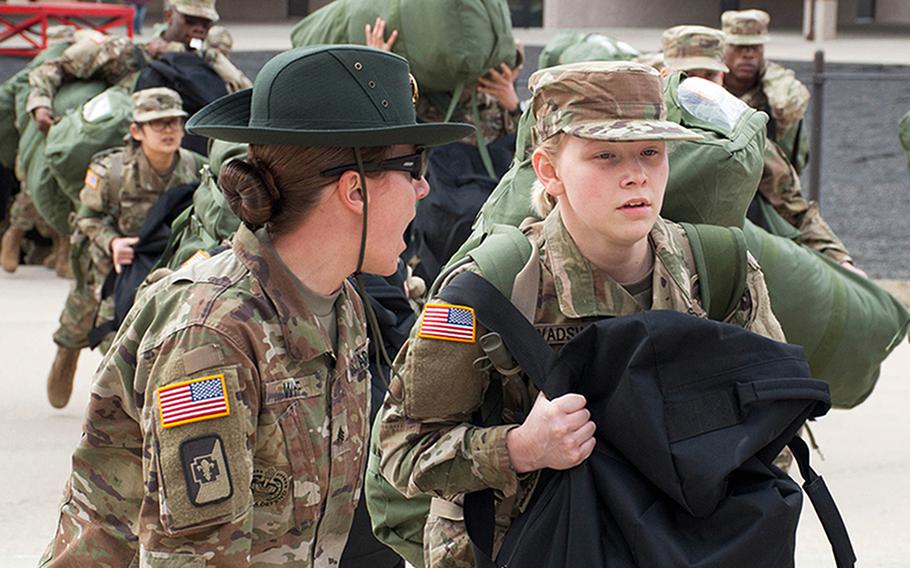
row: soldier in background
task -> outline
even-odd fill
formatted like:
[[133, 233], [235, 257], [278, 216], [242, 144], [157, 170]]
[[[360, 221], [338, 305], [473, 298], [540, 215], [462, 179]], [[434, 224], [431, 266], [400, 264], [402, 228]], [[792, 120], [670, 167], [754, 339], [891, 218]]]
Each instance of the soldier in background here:
[[[58, 119], [53, 115], [52, 104], [55, 93], [65, 81], [82, 80], [99, 77], [112, 85], [119, 85], [130, 90], [145, 59], [154, 59], [169, 51], [196, 50], [203, 47], [204, 40], [210, 28], [219, 17], [215, 9], [215, 0], [169, 0], [165, 14], [167, 27], [162, 34], [143, 44], [124, 37], [107, 37], [97, 40], [87, 40], [78, 42], [66, 50], [62, 57], [46, 62], [33, 71], [29, 76], [30, 90], [26, 110], [32, 113], [40, 130], [45, 133]], [[211, 59], [210, 64], [225, 83], [230, 93], [251, 86], [250, 80], [218, 50], [212, 49], [201, 54]]]
[[[60, 324], [53, 337], [58, 349], [47, 380], [47, 395], [52, 407], [63, 408], [69, 400], [80, 351], [89, 345], [89, 333], [97, 322], [108, 321], [113, 315], [113, 296], [102, 301], [102, 286], [110, 271], [132, 263], [134, 254], [132, 247], [138, 240], [136, 236], [149, 211], [163, 193], [174, 186], [198, 181], [198, 172], [204, 161], [201, 156], [180, 147], [183, 136], [182, 120], [186, 115], [179, 95], [170, 88], [152, 88], [133, 93], [133, 122], [130, 126], [131, 141], [126, 147], [102, 153], [89, 166], [80, 195], [81, 206], [76, 216], [71, 245], [82, 252], [76, 256], [77, 277], [72, 286], [59, 319]], [[105, 352], [112, 337], [110, 333], [100, 344]]]
[[808, 89], [796, 78], [794, 72], [764, 59], [764, 44], [769, 41], [768, 28], [770, 16], [762, 10], [746, 10], [742, 11], [727, 11], [722, 14], [722, 28], [726, 36], [724, 52], [724, 60], [730, 71], [724, 77], [724, 87], [752, 107], [767, 113], [770, 118], [768, 129], [769, 138], [779, 145], [790, 163], [801, 173], [808, 160], [808, 138], [804, 128], [804, 116], [807, 109], [810, 96]]
[[[9, 212], [9, 226], [3, 235], [0, 250], [0, 265], [6, 272], [13, 273], [18, 267], [26, 233], [33, 229], [43, 236], [51, 239], [53, 245], [51, 253], [43, 259], [43, 264], [48, 268], [54, 268], [60, 277], [69, 277], [68, 259], [69, 241], [67, 237], [62, 237], [47, 224], [40, 215], [24, 185], [25, 173], [17, 170], [17, 176], [20, 180], [20, 187], [15, 196]], [[59, 43], [72, 44], [75, 40], [75, 28], [71, 26], [52, 26], [47, 29], [48, 45]]]
[[663, 67], [659, 69], [664, 76], [675, 71], [684, 71], [689, 77], [700, 77], [723, 86], [725, 73], [730, 72], [722, 57], [724, 35], [721, 31], [703, 26], [689, 25], [680, 25], [665, 30], [661, 37], [662, 59]]

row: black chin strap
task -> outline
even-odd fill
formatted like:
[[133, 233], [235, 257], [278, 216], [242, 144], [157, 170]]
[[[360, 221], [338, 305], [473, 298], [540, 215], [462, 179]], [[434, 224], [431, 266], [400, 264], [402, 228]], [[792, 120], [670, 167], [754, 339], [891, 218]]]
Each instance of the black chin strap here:
[[367, 294], [362, 279], [362, 272], [366, 249], [368, 221], [368, 192], [361, 150], [358, 146], [353, 148], [362, 188], [363, 208], [363, 219], [360, 246], [356, 271], [357, 290], [363, 303], [369, 327], [376, 345], [374, 349], [376, 368], [384, 383], [388, 385], [390, 380], [381, 369], [384, 362], [394, 375], [398, 375], [385, 348], [380, 326], [370, 298]]

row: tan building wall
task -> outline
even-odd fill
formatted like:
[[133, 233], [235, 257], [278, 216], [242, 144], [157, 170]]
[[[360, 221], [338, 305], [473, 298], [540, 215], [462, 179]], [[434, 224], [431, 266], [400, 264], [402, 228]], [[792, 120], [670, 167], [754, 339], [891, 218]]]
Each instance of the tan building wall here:
[[884, 23], [906, 24], [910, 24], [910, 3], [906, 0], [876, 0], [876, 21]]

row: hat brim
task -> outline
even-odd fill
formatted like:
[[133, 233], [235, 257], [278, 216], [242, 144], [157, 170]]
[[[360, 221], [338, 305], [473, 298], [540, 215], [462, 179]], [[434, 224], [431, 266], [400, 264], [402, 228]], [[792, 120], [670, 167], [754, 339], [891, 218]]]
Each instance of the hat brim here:
[[703, 136], [676, 123], [664, 120], [634, 120], [628, 119], [620, 120], [613, 120], [592, 121], [567, 127], [561, 130], [568, 134], [582, 138], [617, 142], [657, 140], [669, 141], [676, 140], [702, 140]]
[[193, 115], [186, 124], [186, 129], [189, 133], [226, 141], [256, 144], [284, 144], [319, 147], [328, 146], [348, 147], [361, 146], [388, 146], [398, 144], [413, 144], [419, 146], [434, 146], [457, 141], [476, 132], [472, 125], [460, 123], [421, 123], [410, 125], [344, 130], [292, 129], [249, 125], [252, 89], [247, 89], [223, 97], [211, 103]]
[[727, 35], [725, 39], [725, 43], [732, 45], [762, 45], [768, 43], [770, 39], [769, 35], [764, 34], [762, 35]]
[[177, 109], [170, 109], [172, 110], [160, 111], [153, 111], [145, 113], [134, 113], [133, 118], [133, 122], [147, 122], [158, 119], [176, 117], [185, 117], [189, 115], [185, 111]]
[[675, 70], [686, 71], [701, 69], [706, 69], [726, 73], [730, 72], [728, 67], [723, 63], [713, 58], [707, 57], [697, 57], [669, 58], [665, 57], [664, 60], [666, 66]]
[[215, 10], [203, 8], [196, 8], [172, 5], [172, 8], [176, 11], [184, 15], [203, 18], [207, 19], [213, 22], [220, 20], [218, 13]]

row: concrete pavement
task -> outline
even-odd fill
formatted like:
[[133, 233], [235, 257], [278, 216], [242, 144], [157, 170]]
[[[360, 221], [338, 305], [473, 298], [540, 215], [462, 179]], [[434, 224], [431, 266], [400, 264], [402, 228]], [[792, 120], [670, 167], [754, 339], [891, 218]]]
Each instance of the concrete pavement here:
[[[44, 268], [28, 266], [11, 275], [0, 272], [0, 384], [5, 395], [0, 398], [0, 565], [11, 568], [33, 566], [54, 532], [60, 496], [70, 470], [70, 453], [79, 440], [84, 409], [88, 401], [91, 376], [101, 359], [96, 352], [84, 352], [79, 365], [73, 399], [65, 410], [53, 410], [45, 400], [45, 379], [55, 350], [50, 338], [69, 285]], [[904, 410], [910, 397], [910, 346], [905, 341], [884, 365], [877, 392], [859, 408], [849, 411], [833, 411], [813, 426], [826, 460], [812, 455], [817, 470], [825, 477], [841, 508], [863, 568], [904, 566], [910, 550], [910, 484], [906, 483], [910, 465], [910, 452], [903, 441], [910, 430], [910, 414]], [[799, 533], [798, 567], [807, 568], [832, 566], [831, 556], [817, 519], [806, 503]]]

